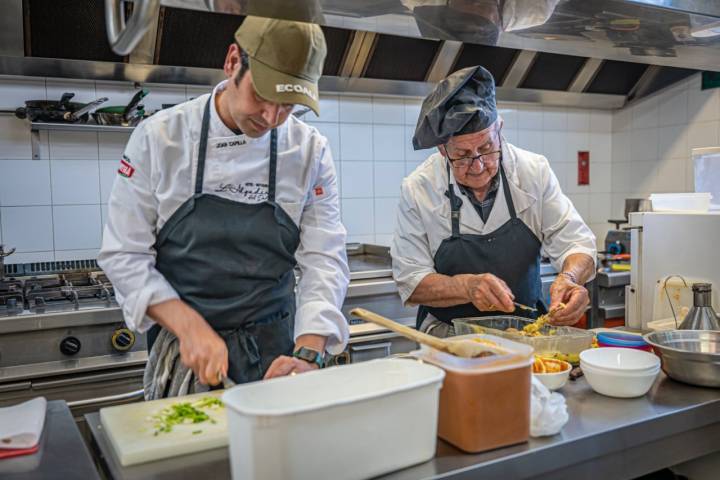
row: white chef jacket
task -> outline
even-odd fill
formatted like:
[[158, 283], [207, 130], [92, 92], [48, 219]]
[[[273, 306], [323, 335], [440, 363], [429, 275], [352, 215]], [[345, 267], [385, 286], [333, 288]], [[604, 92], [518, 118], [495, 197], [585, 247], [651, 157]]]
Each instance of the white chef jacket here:
[[[127, 324], [132, 329], [143, 333], [155, 323], [145, 313], [149, 306], [179, 297], [177, 292], [155, 267], [155, 241], [160, 230], [170, 217], [194, 192], [199, 140], [203, 110], [209, 96], [203, 96], [155, 114], [138, 125], [129, 140], [123, 158], [125, 176], [119, 175], [115, 180], [108, 204], [108, 216], [98, 262], [113, 284]], [[349, 336], [348, 324], [340, 310], [347, 290], [349, 275], [345, 246], [346, 231], [341, 223], [336, 174], [328, 142], [317, 130], [291, 115], [277, 130], [277, 158], [276, 201], [300, 228], [300, 245], [295, 255], [301, 274], [296, 293], [297, 305], [294, 335], [315, 334], [328, 336], [327, 351], [335, 355], [344, 349]], [[259, 138], [236, 135], [222, 122], [215, 108], [214, 95], [227, 84], [223, 82], [213, 90], [203, 192], [245, 203], [259, 203], [267, 198], [268, 185], [270, 132]], [[218, 160], [212, 152], [227, 148], [237, 149], [237, 155], [231, 162]]]
[[[450, 201], [444, 194], [448, 189], [448, 178], [445, 158], [437, 151], [403, 181], [391, 251], [393, 263], [393, 275], [404, 303], [411, 306], [408, 300], [425, 275], [436, 272], [433, 259], [442, 241], [451, 236]], [[562, 193], [557, 179], [545, 157], [521, 149], [503, 141], [503, 163], [517, 214], [541, 242], [544, 254], [549, 257], [554, 267], [560, 271], [566, 258], [571, 254], [584, 253], [596, 260], [595, 236], [580, 216], [569, 199]], [[510, 219], [503, 188], [499, 187], [490, 215], [485, 224], [470, 201], [462, 195], [453, 176], [451, 180], [457, 194], [463, 201], [460, 211], [460, 234], [490, 234]]]

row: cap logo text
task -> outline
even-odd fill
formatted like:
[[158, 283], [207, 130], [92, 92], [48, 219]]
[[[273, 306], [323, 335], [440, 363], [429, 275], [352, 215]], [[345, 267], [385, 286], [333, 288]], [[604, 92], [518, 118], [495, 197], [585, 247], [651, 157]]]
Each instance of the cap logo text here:
[[276, 92], [281, 93], [288, 93], [292, 92], [299, 93], [303, 94], [313, 99], [313, 100], [317, 100], [315, 93], [306, 87], [298, 84], [276, 84]]

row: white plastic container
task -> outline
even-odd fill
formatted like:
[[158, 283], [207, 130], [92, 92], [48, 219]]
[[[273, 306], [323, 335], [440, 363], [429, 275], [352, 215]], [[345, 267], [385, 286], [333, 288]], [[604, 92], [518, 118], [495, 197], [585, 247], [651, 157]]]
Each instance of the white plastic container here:
[[657, 194], [650, 194], [650, 199], [653, 211], [658, 212], [672, 212], [707, 213], [709, 209], [712, 196], [710, 193], [675, 193]]
[[228, 410], [229, 447], [233, 480], [313, 479], [359, 479], [373, 477], [429, 460], [435, 455], [438, 412], [439, 392], [444, 376], [442, 369], [414, 360], [382, 359], [242, 385], [232, 388], [222, 396]]

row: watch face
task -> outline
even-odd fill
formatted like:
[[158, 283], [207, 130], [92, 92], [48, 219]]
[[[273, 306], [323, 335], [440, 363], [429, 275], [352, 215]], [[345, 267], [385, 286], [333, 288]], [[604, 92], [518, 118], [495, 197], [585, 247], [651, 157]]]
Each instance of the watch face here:
[[310, 362], [315, 362], [318, 353], [312, 350], [302, 347], [296, 354], [297, 357], [303, 360]]

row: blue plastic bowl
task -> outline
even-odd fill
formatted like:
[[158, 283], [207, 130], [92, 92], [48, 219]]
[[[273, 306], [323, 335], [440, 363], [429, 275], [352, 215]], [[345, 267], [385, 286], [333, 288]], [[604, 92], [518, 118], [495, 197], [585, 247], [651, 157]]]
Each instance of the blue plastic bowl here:
[[648, 349], [652, 347], [640, 336], [617, 332], [602, 332], [597, 335], [598, 344], [602, 346], [643, 349]]

